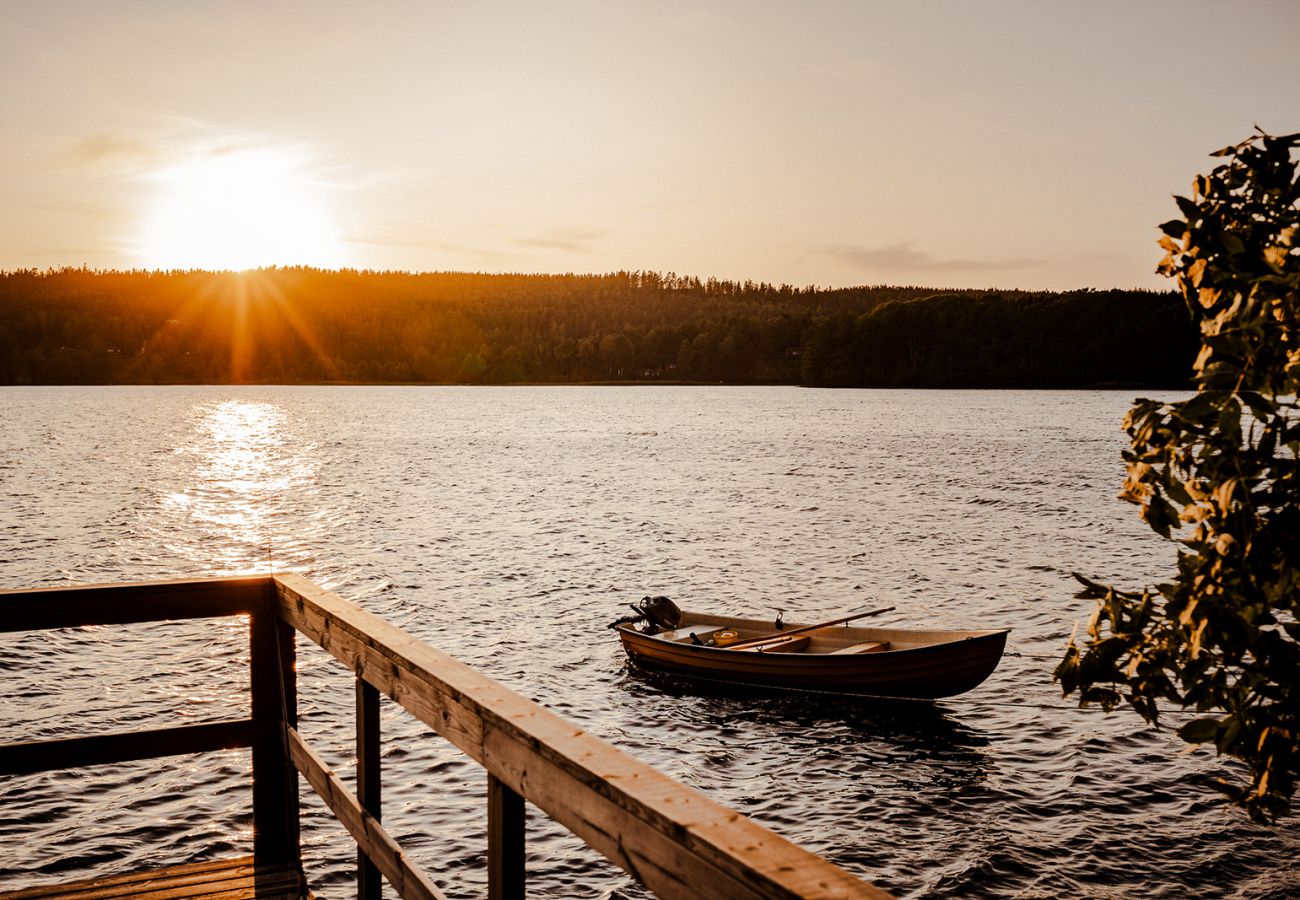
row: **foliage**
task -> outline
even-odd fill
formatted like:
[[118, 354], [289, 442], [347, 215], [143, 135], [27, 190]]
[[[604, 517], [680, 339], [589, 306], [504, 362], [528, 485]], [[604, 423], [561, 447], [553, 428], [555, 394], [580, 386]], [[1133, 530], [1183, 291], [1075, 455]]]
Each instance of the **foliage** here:
[[1060, 293], [965, 292], [886, 302], [863, 314], [822, 319], [804, 336], [802, 373], [805, 384], [844, 387], [1061, 388], [1123, 384], [1186, 386], [1197, 338], [1179, 300], [1172, 294], [1143, 291], [1079, 291]]
[[1056, 673], [1066, 692], [1109, 709], [1127, 701], [1146, 721], [1156, 722], [1160, 700], [1211, 714], [1186, 723], [1177, 732], [1189, 744], [1207, 743], [1245, 764], [1247, 779], [1222, 787], [1256, 819], [1269, 820], [1288, 811], [1300, 763], [1300, 418], [1297, 414], [1300, 361], [1300, 135], [1277, 137], [1261, 134], [1214, 154], [1227, 159], [1208, 175], [1195, 178], [1193, 198], [1175, 198], [1184, 218], [1163, 224], [1161, 272], [1175, 279], [1202, 337], [1194, 368], [1197, 391], [1191, 399], [1167, 404], [1138, 399], [1128, 415], [1127, 479], [1121, 497], [1140, 506], [1143, 519], [1159, 534], [1180, 544], [1173, 581], [1140, 591], [1121, 591], [1083, 578], [1082, 596], [1099, 602], [1082, 649], [1072, 641]]
[[[632, 272], [597, 275], [493, 275], [461, 273], [336, 272], [291, 268], [248, 273], [36, 271], [0, 272], [0, 383], [214, 383], [411, 382], [415, 383], [650, 382], [802, 383], [820, 386], [1070, 387], [1101, 383], [1184, 384], [1196, 340], [1175, 294], [1137, 291], [1046, 293], [961, 291], [938, 294], [928, 287], [878, 286], [831, 290]], [[1139, 346], [1133, 335], [1151, 332], [1162, 336]]]

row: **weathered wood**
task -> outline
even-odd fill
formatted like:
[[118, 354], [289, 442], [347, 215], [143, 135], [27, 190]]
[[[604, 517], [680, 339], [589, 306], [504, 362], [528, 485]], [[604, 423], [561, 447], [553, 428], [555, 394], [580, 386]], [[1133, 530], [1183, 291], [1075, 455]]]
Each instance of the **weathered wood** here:
[[155, 899], [186, 896], [208, 897], [212, 894], [246, 890], [250, 882], [261, 889], [274, 886], [302, 887], [301, 874], [284, 864], [273, 866], [255, 866], [252, 856], [234, 860], [224, 860], [192, 866], [167, 867], [163, 870], [154, 869], [48, 888], [74, 900], [109, 900], [120, 897], [147, 897]]
[[282, 622], [268, 610], [250, 616], [250, 671], [252, 716], [258, 727], [252, 750], [254, 854], [259, 861], [268, 863], [299, 859], [298, 832], [299, 815], [296, 776], [288, 758], [286, 736], [290, 716], [288, 706], [289, 699], [283, 664], [285, 649], [281, 634]]
[[[356, 700], [357, 796], [360, 806], [378, 822], [382, 822], [380, 747], [380, 711], [378, 690], [357, 676], [356, 681]], [[357, 855], [358, 877], [357, 882], [358, 900], [380, 900], [382, 889], [379, 870], [362, 849], [358, 847]]]
[[266, 576], [151, 582], [135, 584], [111, 584], [0, 591], [0, 633], [93, 625], [110, 625], [248, 614], [265, 609], [273, 597], [272, 580]]
[[296, 729], [288, 729], [289, 752], [293, 763], [358, 845], [404, 900], [446, 900], [445, 896], [421, 871], [408, 861], [400, 847], [375, 819], [363, 809], [358, 799], [349, 792], [341, 780], [304, 742]]
[[[568, 762], [544, 752], [550, 742], [534, 748], [506, 732], [490, 729], [485, 737], [485, 764], [517, 791], [661, 897], [687, 898], [863, 896], [859, 894], [811, 889], [805, 884], [800, 894], [781, 885], [756, 884], [776, 855], [784, 855], [790, 871], [784, 875], [806, 877], [815, 864], [796, 873], [806, 851], [784, 853], [791, 845], [742, 816], [712, 802], [655, 771], [644, 772], [598, 747], [576, 755], [587, 772], [575, 773]], [[612, 793], [626, 791], [626, 804], [609, 796], [593, 780], [603, 779]], [[676, 834], [662, 828], [660, 821], [665, 818], [679, 826]], [[712, 864], [712, 858], [730, 856], [732, 866]]]
[[[296, 629], [275, 615], [277, 644], [276, 649], [279, 684], [283, 701], [283, 707], [286, 723], [291, 727], [297, 727], [298, 719], [297, 667], [296, 648]], [[287, 741], [283, 746], [287, 757]]]
[[493, 775], [488, 774], [488, 854], [489, 900], [515, 900], [524, 896], [525, 886], [525, 800]]
[[46, 895], [55, 891], [104, 892], [115, 891], [126, 894], [144, 889], [148, 883], [157, 880], [163, 872], [167, 878], [182, 882], [191, 881], [198, 882], [207, 879], [219, 880], [223, 878], [251, 874], [255, 869], [252, 855], [233, 859], [222, 859], [120, 873], [64, 883], [51, 883], [3, 893], [5, 900]]
[[642, 763], [406, 633], [296, 575], [276, 576], [280, 615], [353, 670], [472, 757], [511, 790], [523, 796], [662, 897], [888, 897], [883, 892]]
[[286, 808], [286, 842], [291, 851], [300, 857], [300, 841], [301, 821], [298, 777], [289, 757], [286, 725], [296, 729], [298, 725], [297, 660], [296, 653], [296, 630], [277, 616], [275, 620], [276, 626], [278, 675], [283, 707], [284, 720], [275, 724], [281, 761], [285, 771], [284, 789]]
[[0, 746], [0, 775], [15, 775], [204, 752], [252, 747], [257, 729], [254, 720], [246, 719], [117, 734], [91, 736], [14, 744]]
[[150, 900], [181, 900], [188, 897], [198, 900], [297, 900], [308, 895], [305, 880], [296, 865], [255, 866], [253, 856], [232, 859], [152, 869], [66, 883], [49, 885], [0, 894], [0, 900], [99, 900], [134, 897]]

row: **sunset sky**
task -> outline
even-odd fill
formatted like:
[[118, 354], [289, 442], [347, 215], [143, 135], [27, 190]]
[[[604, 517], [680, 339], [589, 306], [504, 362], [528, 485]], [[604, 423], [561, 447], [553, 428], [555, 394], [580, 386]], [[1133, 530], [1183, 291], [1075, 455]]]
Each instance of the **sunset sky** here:
[[600, 272], [629, 269], [831, 286], [883, 283], [984, 287], [1159, 287], [1155, 225], [1176, 213], [1169, 197], [1211, 164], [1207, 153], [1248, 136], [1255, 124], [1276, 133], [1300, 130], [1300, 3], [1090, 2], [559, 2], [469, 3], [64, 2], [9, 0], [0, 19], [0, 267], [243, 267], [273, 263], [413, 270]]

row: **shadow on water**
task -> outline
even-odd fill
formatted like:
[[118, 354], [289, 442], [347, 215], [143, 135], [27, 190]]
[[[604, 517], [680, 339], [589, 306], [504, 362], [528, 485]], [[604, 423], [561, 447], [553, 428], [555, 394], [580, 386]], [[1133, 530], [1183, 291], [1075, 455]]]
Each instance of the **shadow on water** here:
[[726, 729], [741, 721], [756, 739], [778, 738], [790, 728], [833, 744], [852, 742], [920, 751], [925, 755], [955, 763], [953, 756], [969, 755], [968, 763], [978, 767], [990, 739], [982, 732], [966, 724], [936, 701], [871, 698], [793, 691], [776, 692], [721, 683], [699, 682], [627, 666], [617, 684], [631, 707], [639, 707], [639, 716], [709, 729]]

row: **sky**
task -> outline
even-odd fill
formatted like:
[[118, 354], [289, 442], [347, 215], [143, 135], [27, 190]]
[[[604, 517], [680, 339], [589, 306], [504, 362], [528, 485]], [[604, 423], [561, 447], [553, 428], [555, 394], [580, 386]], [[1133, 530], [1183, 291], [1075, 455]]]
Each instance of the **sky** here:
[[1177, 215], [1171, 197], [1214, 164], [1207, 154], [1262, 129], [1278, 134], [1300, 130], [1300, 2], [1273, 2], [923, 2], [596, 2], [204, 2], [200, 0], [4, 0], [0, 26], [0, 268], [236, 268], [274, 263], [422, 271], [595, 272], [630, 270], [832, 287], [873, 284], [1042, 289], [1167, 287], [1155, 273], [1157, 224]]

